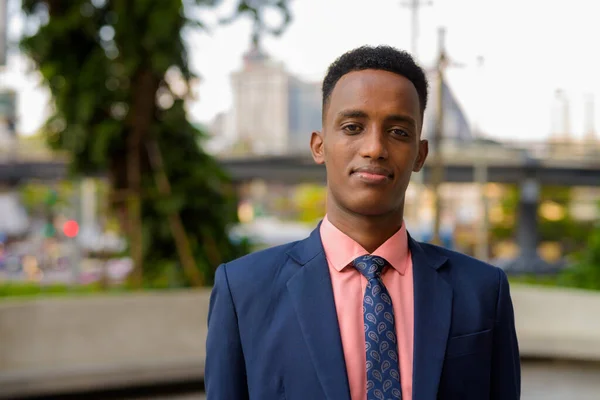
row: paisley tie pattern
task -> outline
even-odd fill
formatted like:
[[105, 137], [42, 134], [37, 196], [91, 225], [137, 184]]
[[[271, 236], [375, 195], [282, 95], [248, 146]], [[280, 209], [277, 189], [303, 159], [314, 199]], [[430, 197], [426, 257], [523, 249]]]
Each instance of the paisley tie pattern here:
[[388, 261], [378, 256], [366, 255], [356, 258], [353, 262], [354, 266], [368, 281], [363, 301], [364, 324], [366, 353], [367, 400], [394, 400], [402, 398], [401, 392], [400, 377], [398, 369], [398, 350], [393, 310], [391, 298], [381, 279], [381, 274]]

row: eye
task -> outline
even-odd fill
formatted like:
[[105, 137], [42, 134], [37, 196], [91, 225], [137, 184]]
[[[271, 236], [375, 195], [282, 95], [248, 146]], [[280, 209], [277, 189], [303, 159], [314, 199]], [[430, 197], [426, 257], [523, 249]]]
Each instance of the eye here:
[[352, 124], [350, 124], [344, 125], [342, 129], [348, 133], [352, 134], [356, 134], [360, 133], [362, 129], [361, 128], [359, 125], [350, 123]]
[[397, 136], [401, 136], [405, 137], [409, 136], [408, 132], [405, 131], [405, 130], [398, 128], [394, 128], [390, 130], [390, 132]]

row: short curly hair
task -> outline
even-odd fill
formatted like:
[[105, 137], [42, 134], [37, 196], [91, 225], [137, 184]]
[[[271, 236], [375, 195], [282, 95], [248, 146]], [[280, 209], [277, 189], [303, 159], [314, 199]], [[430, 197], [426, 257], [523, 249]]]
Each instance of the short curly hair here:
[[408, 52], [402, 51], [389, 46], [363, 46], [347, 52], [346, 52], [330, 65], [322, 85], [322, 96], [323, 118], [325, 115], [325, 108], [336, 84], [343, 76], [353, 71], [372, 69], [388, 71], [405, 77], [412, 82], [417, 91], [420, 103], [420, 110], [422, 116], [426, 108], [428, 97], [428, 82], [424, 71], [414, 60]]

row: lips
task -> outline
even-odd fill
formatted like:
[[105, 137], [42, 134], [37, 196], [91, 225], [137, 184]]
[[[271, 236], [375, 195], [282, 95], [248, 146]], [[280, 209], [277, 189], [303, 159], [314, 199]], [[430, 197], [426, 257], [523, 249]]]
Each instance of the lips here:
[[393, 177], [393, 173], [389, 170], [383, 167], [375, 166], [365, 166], [353, 170], [352, 175], [358, 179], [365, 184], [372, 185], [386, 184], [386, 183], [390, 182]]
[[354, 174], [362, 174], [372, 176], [381, 176], [387, 178], [393, 178], [393, 172], [383, 167], [377, 166], [364, 166], [355, 169], [351, 172]]

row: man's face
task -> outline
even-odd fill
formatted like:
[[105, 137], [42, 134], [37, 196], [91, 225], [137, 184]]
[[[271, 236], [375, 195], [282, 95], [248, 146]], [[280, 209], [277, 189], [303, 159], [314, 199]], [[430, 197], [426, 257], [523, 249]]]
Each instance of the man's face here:
[[334, 205], [352, 213], [374, 216], [403, 210], [405, 192], [409, 183], [411, 172], [420, 170], [426, 158], [428, 149], [427, 141], [420, 141], [422, 121], [418, 94], [412, 82], [400, 75], [385, 71], [368, 69], [348, 73], [339, 80], [333, 90], [324, 111], [323, 132], [313, 132], [311, 139], [311, 149], [315, 162], [326, 165], [330, 199]]

